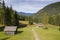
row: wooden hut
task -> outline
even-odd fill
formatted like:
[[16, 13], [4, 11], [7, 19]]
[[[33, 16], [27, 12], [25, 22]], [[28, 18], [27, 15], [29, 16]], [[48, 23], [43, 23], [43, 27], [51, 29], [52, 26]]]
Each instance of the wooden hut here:
[[43, 27], [45, 25], [41, 23], [38, 23], [37, 26], [39, 27]]
[[17, 33], [17, 26], [7, 26], [4, 28], [4, 32], [9, 35], [13, 35]]

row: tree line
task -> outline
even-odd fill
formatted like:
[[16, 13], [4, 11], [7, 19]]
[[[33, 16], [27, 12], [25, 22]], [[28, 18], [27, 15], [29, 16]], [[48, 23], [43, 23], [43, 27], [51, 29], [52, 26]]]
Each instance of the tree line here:
[[55, 15], [56, 14], [49, 16], [49, 14], [48, 13], [44, 13], [41, 17], [33, 17], [33, 22], [46, 24], [50, 24], [60, 26], [60, 13]]
[[30, 16], [20, 15], [19, 13], [18, 18], [20, 21], [28, 21], [31, 26], [33, 23], [33, 21], [32, 16]]

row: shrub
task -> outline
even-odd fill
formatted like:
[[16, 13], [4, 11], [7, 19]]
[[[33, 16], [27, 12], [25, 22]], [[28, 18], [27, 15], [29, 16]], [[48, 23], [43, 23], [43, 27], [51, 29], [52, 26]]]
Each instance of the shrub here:
[[44, 29], [48, 29], [48, 27], [44, 27]]
[[59, 30], [60, 32], [60, 27]]

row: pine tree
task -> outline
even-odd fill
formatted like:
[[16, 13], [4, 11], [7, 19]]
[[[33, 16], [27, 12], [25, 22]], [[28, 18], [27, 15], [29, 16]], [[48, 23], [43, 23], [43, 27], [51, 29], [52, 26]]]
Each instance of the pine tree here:
[[11, 20], [12, 25], [16, 26], [17, 24], [17, 15], [15, 11], [12, 13]]
[[5, 7], [6, 9], [5, 4], [4, 0], [3, 1], [2, 6], [5, 10]]
[[2, 17], [2, 24], [4, 24], [5, 16], [6, 9], [4, 0], [3, 0], [2, 5], [2, 12], [1, 10], [2, 14], [0, 15], [4, 15]]
[[60, 15], [59, 13], [56, 17], [56, 25], [60, 26]]
[[8, 6], [5, 12], [5, 25], [10, 26], [11, 24], [11, 16], [10, 11]]
[[17, 12], [15, 10], [15, 26], [19, 26], [19, 22]]
[[29, 17], [29, 24], [32, 25], [33, 23], [32, 17]]

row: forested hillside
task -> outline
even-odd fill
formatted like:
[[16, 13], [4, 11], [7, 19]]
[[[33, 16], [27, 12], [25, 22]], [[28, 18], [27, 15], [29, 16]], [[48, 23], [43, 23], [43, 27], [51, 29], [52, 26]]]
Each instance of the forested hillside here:
[[40, 22], [45, 24], [49, 24], [58, 25], [60, 26], [60, 2], [56, 2], [56, 3], [51, 4], [45, 7], [41, 10], [36, 13], [33, 17], [34, 21], [35, 22], [39, 23]]

